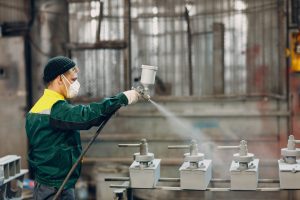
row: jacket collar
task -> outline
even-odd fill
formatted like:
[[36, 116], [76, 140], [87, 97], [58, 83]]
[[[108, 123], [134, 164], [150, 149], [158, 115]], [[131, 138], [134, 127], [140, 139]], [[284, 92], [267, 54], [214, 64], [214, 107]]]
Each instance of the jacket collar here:
[[54, 98], [58, 100], [65, 100], [64, 96], [53, 90], [47, 89], [46, 90], [45, 88], [44, 93], [45, 96]]

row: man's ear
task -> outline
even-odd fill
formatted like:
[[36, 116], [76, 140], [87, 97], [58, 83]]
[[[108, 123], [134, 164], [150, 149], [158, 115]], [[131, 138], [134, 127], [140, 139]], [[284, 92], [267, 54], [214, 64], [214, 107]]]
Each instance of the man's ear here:
[[63, 79], [61, 75], [60, 75], [56, 77], [55, 80], [56, 81], [58, 85], [63, 85], [64, 84]]

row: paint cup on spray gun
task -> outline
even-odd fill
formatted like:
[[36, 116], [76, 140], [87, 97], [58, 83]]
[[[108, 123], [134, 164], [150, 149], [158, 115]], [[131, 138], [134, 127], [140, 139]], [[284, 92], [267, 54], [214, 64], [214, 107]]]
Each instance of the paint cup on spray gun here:
[[138, 87], [134, 88], [132, 89], [134, 89], [141, 94], [142, 97], [147, 100], [150, 100], [150, 94], [149, 87], [153, 86], [155, 82], [156, 73], [158, 69], [158, 67], [157, 66], [143, 65], [141, 67], [142, 70], [141, 75], [140, 85]]

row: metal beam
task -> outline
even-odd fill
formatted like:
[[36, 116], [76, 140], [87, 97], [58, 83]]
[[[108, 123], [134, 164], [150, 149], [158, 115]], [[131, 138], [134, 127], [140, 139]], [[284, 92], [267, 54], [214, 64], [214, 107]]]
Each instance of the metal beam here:
[[98, 23], [96, 35], [96, 43], [99, 43], [100, 41], [101, 25], [102, 20], [103, 16], [103, 5], [104, 7], [103, 3], [104, 4], [102, 0], [99, 0], [100, 4], [100, 7], [98, 19]]
[[225, 28], [223, 23], [213, 23], [213, 94], [224, 94], [225, 89], [224, 84], [224, 40]]
[[117, 41], [113, 40], [115, 41], [103, 41], [96, 43], [70, 43], [66, 44], [66, 48], [70, 50], [79, 50], [96, 49], [124, 49], [127, 47], [127, 43], [126, 42], [122, 40]]
[[187, 33], [188, 55], [188, 63], [189, 75], [188, 73], [189, 81], [189, 95], [192, 96], [193, 94], [193, 74], [192, 57], [192, 36], [190, 22], [189, 10], [185, 6], [185, 17], [187, 25]]
[[124, 24], [124, 40], [125, 40], [127, 44], [127, 48], [124, 51], [124, 82], [125, 80], [124, 90], [132, 88], [131, 87], [131, 0], [124, 0], [124, 19], [125, 17]]

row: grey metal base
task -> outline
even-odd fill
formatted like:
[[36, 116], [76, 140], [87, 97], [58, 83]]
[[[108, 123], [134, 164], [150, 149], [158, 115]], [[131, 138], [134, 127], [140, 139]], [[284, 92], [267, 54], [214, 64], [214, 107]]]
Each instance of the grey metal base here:
[[180, 187], [181, 189], [200, 190], [206, 190], [209, 183], [212, 177], [212, 161], [210, 160], [203, 160], [203, 161], [198, 162], [203, 164], [201, 168], [191, 169], [189, 167], [189, 162], [184, 162], [180, 168], [179, 170], [180, 172]]
[[151, 166], [143, 168], [144, 167], [140, 167], [140, 165], [138, 162], [134, 161], [129, 168], [130, 180], [131, 188], [154, 188], [156, 185], [160, 177], [160, 159], [154, 159], [152, 162]]
[[300, 189], [300, 162], [298, 159], [296, 164], [288, 164], [282, 161], [283, 160], [278, 160], [279, 168], [279, 169], [280, 189]]
[[254, 159], [250, 164], [252, 163], [253, 168], [249, 169], [243, 171], [239, 170], [239, 163], [232, 161], [230, 169], [231, 179], [231, 190], [255, 190], [257, 189], [258, 181], [258, 171], [259, 159]]

